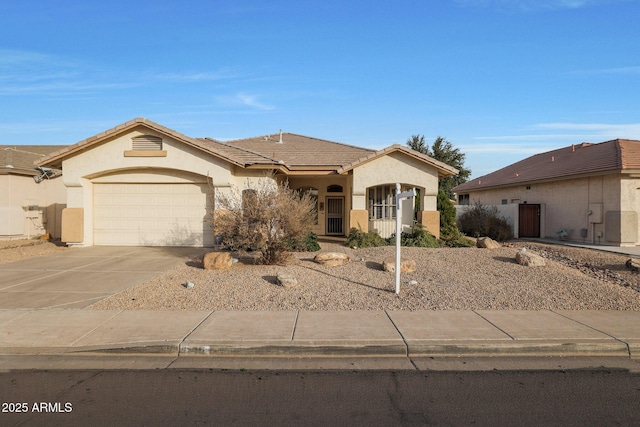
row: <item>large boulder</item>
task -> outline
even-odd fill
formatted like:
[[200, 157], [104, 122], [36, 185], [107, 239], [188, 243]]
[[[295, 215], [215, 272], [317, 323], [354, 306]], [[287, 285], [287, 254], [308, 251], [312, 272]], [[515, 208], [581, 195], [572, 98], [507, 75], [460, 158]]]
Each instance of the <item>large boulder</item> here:
[[233, 264], [233, 260], [232, 256], [230, 252], [214, 251], [205, 254], [203, 258], [203, 268], [209, 270], [217, 270], [230, 268]]
[[292, 275], [287, 273], [282, 272], [278, 272], [276, 277], [277, 283], [286, 289], [290, 289], [298, 287], [298, 283], [296, 278]]
[[338, 252], [319, 252], [314, 258], [314, 262], [327, 266], [339, 266], [347, 264], [350, 262], [350, 257], [346, 253]]
[[[400, 265], [400, 269], [401, 273], [410, 273], [415, 272], [416, 268], [416, 264], [415, 260], [401, 259]], [[392, 272], [396, 272], [396, 262], [395, 257], [389, 257], [384, 260], [382, 265], [384, 271]]]
[[488, 237], [481, 237], [477, 239], [476, 245], [478, 248], [495, 249], [499, 248], [501, 247], [500, 243], [499, 243], [492, 239]]
[[531, 252], [527, 251], [524, 248], [516, 253], [516, 262], [521, 265], [533, 267], [538, 266], [545, 266], [545, 260], [540, 256]]

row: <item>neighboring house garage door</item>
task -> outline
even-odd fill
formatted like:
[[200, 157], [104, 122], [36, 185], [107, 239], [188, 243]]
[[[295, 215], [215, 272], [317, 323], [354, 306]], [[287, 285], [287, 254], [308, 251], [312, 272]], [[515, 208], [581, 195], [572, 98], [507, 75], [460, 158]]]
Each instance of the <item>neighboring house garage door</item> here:
[[94, 185], [94, 245], [166, 246], [211, 246], [213, 242], [213, 234], [208, 224], [209, 199], [206, 184], [181, 183], [171, 184], [111, 184], [102, 183]]

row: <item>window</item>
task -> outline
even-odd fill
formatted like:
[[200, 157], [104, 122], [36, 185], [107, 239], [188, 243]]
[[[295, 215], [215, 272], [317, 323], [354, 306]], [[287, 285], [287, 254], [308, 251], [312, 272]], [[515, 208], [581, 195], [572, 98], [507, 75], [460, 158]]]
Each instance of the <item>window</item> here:
[[508, 203], [508, 199], [502, 199], [502, 201], [501, 201], [503, 205], [509, 204]]
[[469, 205], [469, 194], [460, 194], [462, 195], [458, 195], [458, 205]]
[[395, 219], [395, 186], [387, 185], [389, 186], [378, 186], [369, 188], [368, 202], [369, 202], [369, 220], [390, 219]]
[[134, 137], [132, 139], [132, 150], [137, 151], [157, 151], [162, 150], [162, 138], [156, 136], [146, 135]]
[[343, 191], [343, 187], [339, 185], [329, 185], [327, 188], [327, 192], [330, 193], [342, 193]]

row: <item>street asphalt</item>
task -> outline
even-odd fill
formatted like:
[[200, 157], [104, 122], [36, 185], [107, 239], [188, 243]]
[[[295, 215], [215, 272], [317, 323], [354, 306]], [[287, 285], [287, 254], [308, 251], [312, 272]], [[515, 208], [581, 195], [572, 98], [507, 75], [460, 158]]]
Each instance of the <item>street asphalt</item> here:
[[197, 311], [90, 310], [85, 307], [107, 296], [144, 281], [194, 256], [202, 255], [207, 249], [190, 248], [90, 247], [76, 249], [58, 254], [0, 265], [0, 353], [16, 363], [22, 357], [103, 357], [107, 355], [141, 355], [178, 360], [181, 366], [197, 366], [212, 358], [283, 358], [303, 360], [310, 358], [356, 358], [361, 360], [394, 359], [399, 366], [415, 367], [415, 361], [436, 358], [500, 357], [606, 357], [640, 361], [640, 311], [496, 311], [486, 310], [452, 311], [271, 311], [267, 312]]

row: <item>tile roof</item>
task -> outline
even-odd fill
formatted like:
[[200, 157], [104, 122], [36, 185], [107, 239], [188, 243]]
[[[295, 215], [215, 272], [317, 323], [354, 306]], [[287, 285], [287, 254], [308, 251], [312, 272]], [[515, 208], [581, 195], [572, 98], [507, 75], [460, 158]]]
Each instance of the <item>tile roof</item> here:
[[634, 140], [617, 139], [600, 143], [583, 143], [535, 155], [478, 178], [469, 181], [454, 188], [457, 193], [533, 182], [572, 178], [585, 175], [635, 169], [640, 169], [640, 141]]
[[354, 161], [364, 156], [374, 152], [374, 150], [296, 134], [283, 132], [282, 135], [274, 134], [224, 142], [225, 144], [260, 154], [271, 159], [276, 163], [284, 164], [291, 169], [315, 167], [326, 167], [334, 169]]
[[62, 146], [52, 145], [28, 145], [14, 146], [0, 145], [0, 173], [7, 174], [5, 173], [28, 175], [39, 175], [40, 173], [35, 170], [35, 162], [40, 160], [49, 154], [62, 148]]
[[60, 149], [43, 157], [37, 164], [61, 168], [62, 160], [78, 152], [88, 149], [93, 145], [101, 143], [106, 139], [140, 126], [144, 126], [171, 137], [241, 167], [280, 168], [285, 171], [303, 171], [331, 173], [343, 173], [362, 163], [394, 151], [400, 151], [435, 167], [441, 176], [455, 175], [458, 171], [430, 157], [400, 145], [395, 145], [379, 151], [291, 133], [280, 133], [222, 142], [211, 138], [192, 138], [144, 118], [137, 118], [74, 144]]
[[373, 152], [355, 161], [345, 165], [338, 169], [338, 173], [343, 173], [352, 169], [362, 164], [377, 158], [381, 156], [389, 154], [393, 152], [399, 151], [418, 159], [435, 167], [438, 171], [440, 178], [457, 175], [460, 171], [453, 167], [424, 154], [404, 146], [397, 144], [391, 146], [375, 152]]

